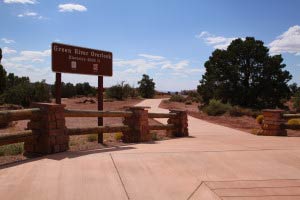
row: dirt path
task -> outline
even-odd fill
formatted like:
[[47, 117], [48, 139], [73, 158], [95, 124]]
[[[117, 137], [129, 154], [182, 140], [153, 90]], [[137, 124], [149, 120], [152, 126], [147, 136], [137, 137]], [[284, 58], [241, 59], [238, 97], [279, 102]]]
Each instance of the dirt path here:
[[[300, 199], [300, 137], [272, 137], [256, 136], [240, 131], [206, 122], [189, 116], [189, 125], [190, 137], [148, 143], [128, 145], [114, 148], [79, 152], [68, 152], [47, 156], [27, 162], [5, 167], [0, 170], [0, 193], [1, 199], [79, 199], [187, 199]], [[141, 106], [151, 106], [151, 112], [169, 112], [158, 107], [161, 100], [157, 99], [150, 99], [137, 104]]]

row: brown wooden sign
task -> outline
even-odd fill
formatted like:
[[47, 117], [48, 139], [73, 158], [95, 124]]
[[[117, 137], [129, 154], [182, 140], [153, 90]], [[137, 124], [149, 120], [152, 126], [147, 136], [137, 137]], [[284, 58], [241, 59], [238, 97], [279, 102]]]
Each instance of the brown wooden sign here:
[[113, 56], [111, 52], [104, 51], [86, 48], [57, 43], [52, 43], [52, 71], [59, 73], [70, 73], [91, 75], [104, 76], [112, 76], [112, 62]]

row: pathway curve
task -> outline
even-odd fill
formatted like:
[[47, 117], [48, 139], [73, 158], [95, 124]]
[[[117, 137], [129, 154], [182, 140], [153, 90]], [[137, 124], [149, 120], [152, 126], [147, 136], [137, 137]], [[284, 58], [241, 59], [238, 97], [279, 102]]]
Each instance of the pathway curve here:
[[[272, 137], [256, 136], [240, 131], [210, 123], [189, 116], [189, 125], [190, 137], [160, 141], [153, 143], [134, 144], [111, 149], [94, 150], [75, 153], [67, 152], [48, 156], [20, 164], [0, 169], [0, 197], [5, 200], [14, 199], [69, 199], [73, 200], [92, 199], [157, 199], [161, 200], [208, 199], [244, 200], [253, 199], [300, 199], [300, 137]], [[150, 112], [169, 112], [158, 107], [161, 99], [152, 99], [141, 102], [138, 106], [151, 106]]]

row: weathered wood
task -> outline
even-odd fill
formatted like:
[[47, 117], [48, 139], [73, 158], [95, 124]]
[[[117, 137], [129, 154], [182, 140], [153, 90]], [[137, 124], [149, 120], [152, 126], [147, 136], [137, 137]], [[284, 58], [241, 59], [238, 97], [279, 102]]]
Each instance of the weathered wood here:
[[176, 114], [174, 113], [148, 113], [148, 117], [151, 118], [169, 118], [176, 117]]
[[299, 130], [300, 130], [300, 125], [295, 125], [283, 124], [282, 126], [286, 129]]
[[128, 117], [132, 115], [132, 113], [127, 111], [104, 111], [86, 110], [81, 110], [65, 109], [65, 113], [64, 111], [65, 117]]
[[296, 118], [300, 118], [300, 114], [283, 114], [283, 116], [282, 117], [286, 119]]
[[33, 134], [31, 130], [27, 130], [25, 131], [20, 131], [12, 133], [8, 133], [0, 134], [0, 146], [3, 145], [11, 144], [16, 143], [24, 142], [33, 139], [35, 137], [37, 137], [37, 135], [33, 135]]
[[96, 134], [103, 133], [107, 133], [122, 132], [130, 129], [128, 128], [130, 127], [123, 125], [117, 125], [113, 126], [100, 126], [96, 127], [80, 128], [71, 128], [67, 129], [68, 135], [80, 135], [93, 134], [98, 133]]
[[149, 129], [152, 130], [170, 130], [174, 129], [174, 125], [170, 124], [166, 125], [149, 125]]
[[31, 118], [34, 114], [38, 114], [40, 111], [40, 109], [38, 108], [34, 108], [30, 109], [16, 110], [0, 111], [0, 123], [5, 122], [15, 121], [20, 120], [26, 120]]

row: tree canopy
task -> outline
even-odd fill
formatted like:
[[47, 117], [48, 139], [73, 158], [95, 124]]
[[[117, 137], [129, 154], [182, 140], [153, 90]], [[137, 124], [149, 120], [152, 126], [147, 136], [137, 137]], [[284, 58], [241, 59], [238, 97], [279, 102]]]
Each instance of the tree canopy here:
[[273, 108], [278, 106], [282, 106], [282, 99], [288, 99], [291, 95], [289, 87], [287, 83], [292, 77], [288, 71], [284, 70], [286, 66], [281, 55], [269, 56], [269, 49], [265, 47], [263, 42], [252, 37], [248, 37], [244, 40], [240, 39], [233, 40], [226, 50], [216, 49], [205, 63], [206, 72], [203, 76], [198, 87], [198, 91], [202, 96], [205, 103], [208, 103], [211, 98], [219, 99], [224, 102], [228, 102], [234, 105], [238, 105], [246, 107], [261, 108]]
[[139, 91], [140, 95], [144, 98], [152, 98], [155, 94], [155, 84], [152, 78], [151, 80], [150, 77], [148, 75], [144, 74], [143, 75], [142, 80], [138, 81], [139, 87]]

